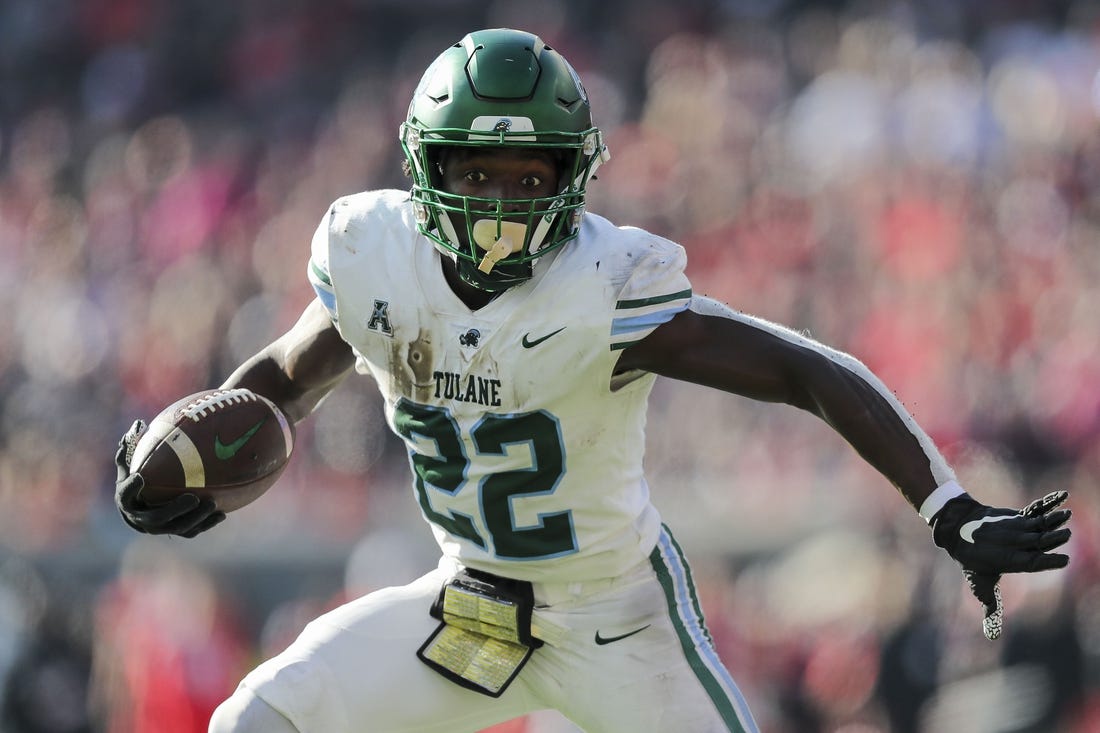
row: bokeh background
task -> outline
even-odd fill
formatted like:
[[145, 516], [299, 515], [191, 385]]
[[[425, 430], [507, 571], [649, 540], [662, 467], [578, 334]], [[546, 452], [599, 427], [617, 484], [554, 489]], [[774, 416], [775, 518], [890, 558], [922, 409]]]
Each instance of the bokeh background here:
[[[263, 499], [196, 541], [143, 537], [125, 528], [112, 504], [114, 448], [134, 417], [150, 417], [179, 396], [220, 383], [236, 364], [290, 325], [312, 295], [304, 275], [311, 232], [333, 198], [370, 187], [404, 187], [396, 135], [418, 75], [438, 52], [478, 26], [513, 26], [535, 31], [570, 58], [585, 81], [614, 156], [591, 187], [590, 209], [684, 243], [696, 290], [853, 352], [884, 378], [949, 455], [972, 494], [1014, 507], [1057, 487], [1071, 490], [1075, 530], [1067, 572], [1006, 579], [1007, 635], [994, 645], [980, 634], [980, 613], [953, 563], [930, 544], [928, 530], [898, 495], [823, 424], [796, 411], [659, 380], [652, 399], [648, 460], [655, 500], [693, 560], [716, 643], [767, 733], [1083, 733], [1100, 731], [1100, 601], [1097, 539], [1100, 413], [1100, 6], [1087, 0], [870, 2], [755, 0], [544, 0], [533, 2], [346, 0], [0, 0], [0, 492], [0, 731], [178, 733], [205, 730], [206, 717], [249, 667], [280, 649], [317, 613], [374, 587], [405, 581], [433, 564], [434, 550], [408, 490], [406, 455], [384, 428], [378, 396], [367, 378], [352, 379], [299, 430], [300, 443], [284, 479]], [[555, 715], [538, 715], [497, 729], [546, 733], [574, 730]]]

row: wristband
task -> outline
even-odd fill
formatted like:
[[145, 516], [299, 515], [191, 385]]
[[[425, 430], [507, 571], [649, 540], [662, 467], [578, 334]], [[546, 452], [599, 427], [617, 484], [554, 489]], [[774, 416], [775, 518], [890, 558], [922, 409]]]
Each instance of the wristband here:
[[949, 501], [966, 493], [956, 480], [951, 480], [936, 488], [923, 502], [918, 513], [930, 525], [935, 516], [944, 506]]

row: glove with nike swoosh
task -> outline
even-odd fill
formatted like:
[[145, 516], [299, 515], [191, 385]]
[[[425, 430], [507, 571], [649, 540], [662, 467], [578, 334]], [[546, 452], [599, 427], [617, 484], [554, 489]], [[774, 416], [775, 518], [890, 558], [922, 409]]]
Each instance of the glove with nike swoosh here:
[[998, 583], [1002, 573], [1035, 572], [1065, 567], [1069, 561], [1068, 555], [1049, 552], [1067, 543], [1072, 531], [1064, 526], [1071, 516], [1070, 509], [1058, 509], [1068, 498], [1068, 492], [1056, 491], [1032, 502], [1022, 510], [989, 507], [978, 502], [964, 492], [959, 494], [945, 503], [929, 521], [933, 531], [933, 541], [960, 564], [972, 592], [984, 607], [983, 632], [988, 639], [994, 640], [1000, 636], [1003, 620], [1003, 609]]
[[144, 421], [138, 419], [120, 440], [115, 460], [117, 470], [115, 494], [115, 502], [125, 522], [132, 528], [142, 533], [176, 535], [187, 538], [192, 538], [216, 525], [225, 519], [225, 513], [217, 510], [213, 501], [200, 499], [196, 494], [182, 494], [166, 503], [150, 506], [139, 497], [145, 482], [139, 473], [131, 474], [129, 468], [134, 449], [146, 428]]

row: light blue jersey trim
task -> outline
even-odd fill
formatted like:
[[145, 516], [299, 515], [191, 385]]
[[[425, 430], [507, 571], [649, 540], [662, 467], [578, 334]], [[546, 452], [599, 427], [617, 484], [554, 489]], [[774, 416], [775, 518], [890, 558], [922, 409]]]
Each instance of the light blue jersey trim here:
[[652, 329], [670, 320], [677, 314], [686, 308], [686, 306], [681, 308], [666, 310], [630, 317], [613, 319], [612, 323], [611, 334], [615, 336], [647, 329]]
[[318, 264], [315, 260], [311, 260], [308, 272], [309, 281], [318, 297], [335, 322], [336, 316], [336, 296], [328, 272]]
[[609, 347], [612, 351], [624, 349], [643, 339], [656, 328], [669, 321], [689, 306], [692, 294], [690, 288], [680, 291], [645, 298], [625, 299], [616, 302], [615, 312], [618, 317], [612, 319], [610, 334], [611, 342]]

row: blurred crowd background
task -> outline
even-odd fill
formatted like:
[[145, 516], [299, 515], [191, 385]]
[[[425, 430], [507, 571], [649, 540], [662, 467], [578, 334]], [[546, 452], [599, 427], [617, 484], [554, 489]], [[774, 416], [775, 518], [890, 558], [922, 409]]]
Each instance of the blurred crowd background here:
[[[113, 507], [113, 452], [125, 428], [183, 395], [220, 383], [237, 363], [289, 326], [312, 295], [305, 276], [310, 235], [333, 198], [370, 187], [405, 187], [396, 135], [414, 85], [430, 59], [471, 29], [506, 25], [535, 31], [569, 58], [584, 79], [613, 156], [591, 189], [590, 210], [684, 243], [695, 290], [853, 352], [881, 376], [946, 451], [969, 490], [988, 502], [1016, 507], [1052, 489], [1069, 488], [1075, 516], [1071, 567], [1062, 573], [1005, 579], [1006, 633], [995, 645], [981, 637], [979, 607], [914, 511], [825, 426], [800, 413], [660, 380], [652, 398], [648, 463], [655, 500], [693, 560], [716, 643], [767, 733], [1094, 733], [1100, 730], [1100, 327], [1100, 6], [1087, 0], [870, 2], [767, 0], [541, 0], [537, 2], [346, 0], [0, 0], [0, 574], [0, 732], [204, 732], [206, 717], [249, 667], [281, 649], [316, 613], [372, 588], [408, 580], [434, 563], [434, 551], [410, 493], [405, 452], [386, 432], [377, 395], [367, 377], [353, 379], [301, 427], [293, 464], [270, 494], [196, 541], [143, 537], [126, 528]], [[534, 716], [497, 729], [544, 733], [573, 730], [554, 715]]]

